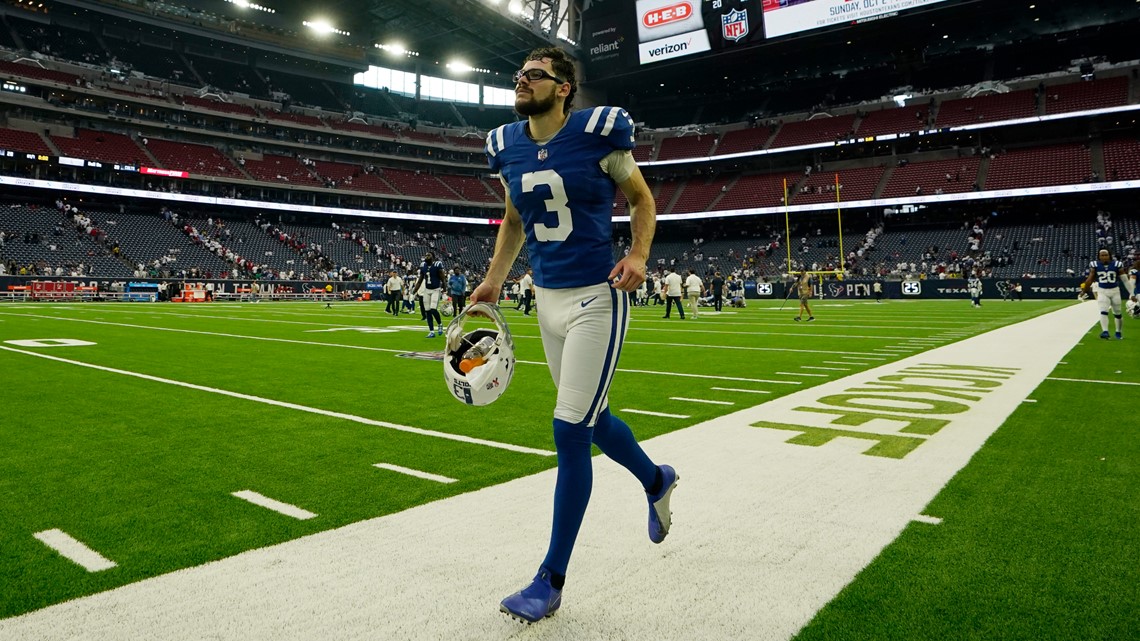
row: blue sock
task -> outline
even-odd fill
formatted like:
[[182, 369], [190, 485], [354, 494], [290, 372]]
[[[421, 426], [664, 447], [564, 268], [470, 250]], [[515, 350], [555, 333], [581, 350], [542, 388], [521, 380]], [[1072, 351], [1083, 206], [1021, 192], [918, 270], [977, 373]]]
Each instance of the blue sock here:
[[558, 469], [554, 500], [553, 524], [549, 548], [542, 565], [555, 574], [565, 575], [568, 564], [592, 490], [591, 430], [585, 422], [574, 424], [554, 418], [554, 437], [557, 451]]
[[593, 431], [593, 441], [604, 454], [627, 469], [634, 475], [647, 491], [653, 485], [657, 472], [657, 467], [649, 458], [636, 440], [627, 424], [619, 418], [612, 415], [607, 407], [599, 416]]

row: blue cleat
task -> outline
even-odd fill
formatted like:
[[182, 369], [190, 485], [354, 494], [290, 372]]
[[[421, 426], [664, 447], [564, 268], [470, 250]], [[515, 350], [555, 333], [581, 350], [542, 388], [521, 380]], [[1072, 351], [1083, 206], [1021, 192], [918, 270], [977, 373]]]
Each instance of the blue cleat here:
[[433, 331], [432, 331], [425, 337], [428, 338], [434, 338], [436, 337], [436, 333]]
[[668, 535], [671, 523], [670, 497], [679, 480], [679, 476], [671, 466], [663, 465], [660, 467], [663, 479], [661, 492], [656, 495], [647, 495], [649, 504], [649, 510], [648, 531], [650, 540], [654, 543], [661, 543]]
[[1110, 338], [1109, 332], [1107, 330], [1101, 332], [1100, 337], [1102, 339], [1106, 339], [1106, 340]]
[[1122, 340], [1122, 334], [1120, 331], [1116, 331], [1118, 332], [1115, 332], [1115, 338], [1118, 340]]
[[530, 585], [502, 600], [500, 606], [500, 611], [522, 622], [529, 623], [537, 622], [557, 611], [561, 604], [561, 590], [554, 589], [551, 584], [551, 572], [544, 567], [540, 567], [539, 571]]

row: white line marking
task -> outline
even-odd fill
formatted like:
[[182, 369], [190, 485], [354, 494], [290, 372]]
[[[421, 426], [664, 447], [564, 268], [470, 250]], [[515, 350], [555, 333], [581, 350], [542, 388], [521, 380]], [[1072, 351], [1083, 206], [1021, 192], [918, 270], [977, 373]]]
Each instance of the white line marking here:
[[735, 405], [734, 402], [689, 398], [687, 397], [670, 397], [671, 400], [718, 405]]
[[626, 408], [624, 408], [619, 411], [630, 413], [660, 417], [685, 419], [690, 417], [687, 415], [683, 415], [673, 414]]
[[771, 391], [757, 390], [753, 390], [734, 388], [711, 387], [712, 390], [723, 391], [738, 392], [742, 393], [765, 394], [771, 394]]
[[308, 520], [316, 517], [316, 514], [295, 506], [269, 498], [259, 493], [249, 490], [235, 491], [231, 495], [251, 503], [279, 513], [288, 516], [301, 520]]
[[867, 354], [859, 356], [839, 356], [846, 360], [886, 360], [886, 357], [875, 355]]
[[868, 365], [869, 363], [864, 362], [850, 361], [822, 361], [823, 363], [837, 365]]
[[941, 518], [922, 514], [916, 516], [913, 520], [920, 522], [935, 525], [940, 525], [943, 521]]
[[1026, 403], [1035, 403], [1038, 401], [1034, 399], [1024, 399], [1023, 402]]
[[825, 378], [829, 376], [824, 374], [801, 373], [785, 372], [779, 371], [774, 374], [781, 375], [799, 376], [806, 377], [823, 377]]
[[1108, 384], [1132, 386], [1140, 386], [1140, 383], [1134, 382], [1124, 382], [1086, 379], [1063, 378], [1055, 377], [1048, 377], [1044, 380], [1088, 383], [1101, 384]]
[[758, 383], [800, 385], [801, 381], [793, 381], [773, 380], [723, 376], [682, 373], [633, 369], [622, 369], [620, 368], [616, 371], [623, 372], [685, 377], [719, 380], [725, 380]]
[[378, 463], [373, 465], [374, 467], [424, 479], [444, 483], [453, 483], [457, 480], [444, 476], [421, 471], [396, 465], [383, 463]]
[[332, 411], [225, 390], [214, 388], [123, 370], [1, 346], [0, 350], [9, 351], [88, 368], [142, 379], [266, 404], [355, 422], [424, 436], [429, 436], [512, 451], [547, 456], [555, 456], [555, 452], [435, 431], [400, 425]]
[[801, 366], [802, 369], [807, 369], [825, 371], [850, 371], [850, 368], [842, 367], [833, 367], [811, 366]]
[[116, 563], [107, 559], [84, 544], [59, 529], [52, 529], [34, 533], [34, 537], [65, 558], [81, 566], [89, 572], [97, 572], [117, 567]]

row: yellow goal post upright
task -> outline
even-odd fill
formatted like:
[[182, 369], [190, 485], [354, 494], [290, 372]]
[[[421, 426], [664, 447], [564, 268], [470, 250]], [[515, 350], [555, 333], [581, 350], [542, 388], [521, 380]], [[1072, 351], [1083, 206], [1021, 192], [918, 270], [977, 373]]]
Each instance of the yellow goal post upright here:
[[[842, 281], [846, 270], [845, 260], [846, 258], [843, 246], [842, 215], [841, 186], [838, 173], [834, 174], [835, 185], [839, 254], [839, 270], [807, 271], [818, 279], [820, 296], [822, 298], [824, 276], [833, 275]], [[783, 180], [783, 188], [785, 211], [785, 241], [787, 257], [787, 272], [790, 276], [795, 273], [791, 252], [790, 219], [788, 181], [786, 176]]]

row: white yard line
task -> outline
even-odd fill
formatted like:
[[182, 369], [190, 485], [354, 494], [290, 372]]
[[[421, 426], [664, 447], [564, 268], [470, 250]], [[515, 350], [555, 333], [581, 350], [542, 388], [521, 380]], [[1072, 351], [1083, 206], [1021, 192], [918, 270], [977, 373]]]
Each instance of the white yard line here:
[[426, 472], [392, 464], [378, 463], [372, 466], [374, 467], [432, 481], [448, 484], [456, 482], [456, 479], [444, 476]]
[[833, 367], [811, 366], [801, 366], [802, 369], [807, 369], [825, 371], [850, 371], [850, 368], [842, 367]]
[[730, 406], [736, 404], [733, 402], [703, 399], [699, 399], [686, 397], [670, 397], [670, 400], [699, 403]]
[[782, 375], [808, 377], [827, 378], [829, 375], [822, 374], [802, 373], [798, 373], [778, 371], [773, 374]]
[[0, 350], [18, 353], [58, 362], [175, 386], [261, 403], [273, 406], [305, 412], [408, 433], [479, 445], [516, 452], [546, 456], [554, 456], [555, 452], [441, 432], [400, 425], [383, 421], [271, 399], [134, 372], [7, 347], [0, 345]]
[[735, 388], [713, 387], [709, 389], [720, 391], [736, 392], [741, 393], [764, 394], [770, 394], [773, 392], [762, 390], [754, 390]]
[[836, 365], [857, 365], [855, 366], [864, 365], [869, 365], [870, 363], [854, 361], [821, 361], [822, 363]]
[[253, 504], [299, 520], [308, 520], [316, 517], [316, 514], [293, 505], [275, 500], [253, 491], [249, 490], [244, 490], [231, 493], [232, 496], [246, 501]]
[[624, 408], [619, 411], [626, 413], [638, 414], [643, 415], [670, 418], [685, 419], [689, 418], [689, 415], [683, 415], [650, 411], [627, 408]]
[[1100, 384], [1134, 386], [1140, 386], [1140, 382], [1106, 381], [1108, 380], [1081, 379], [1054, 377], [1048, 377], [1044, 380], [1071, 382], [1076, 382], [1098, 384]]
[[919, 515], [915, 516], [913, 520], [919, 522], [934, 525], [940, 525], [943, 521], [941, 518], [922, 514]]
[[58, 529], [52, 529], [34, 533], [33, 537], [40, 541], [63, 557], [84, 568], [89, 572], [98, 572], [117, 567], [116, 563], [107, 559], [84, 544], [66, 533]]

